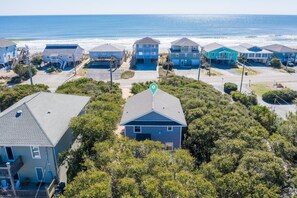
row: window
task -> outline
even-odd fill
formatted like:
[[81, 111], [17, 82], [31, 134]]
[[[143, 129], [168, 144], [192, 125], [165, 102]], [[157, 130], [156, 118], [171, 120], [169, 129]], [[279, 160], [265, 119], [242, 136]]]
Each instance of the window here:
[[139, 126], [134, 126], [134, 133], [141, 133], [141, 127]]
[[41, 182], [44, 178], [43, 179], [44, 175], [43, 170], [41, 167], [35, 167], [36, 177], [39, 182]]
[[8, 161], [14, 161], [15, 160], [13, 151], [12, 147], [5, 147], [7, 157]]
[[179, 57], [179, 54], [176, 54], [176, 57]]
[[167, 129], [167, 131], [173, 131], [173, 127], [172, 126], [168, 126]]
[[173, 142], [166, 142], [165, 145], [165, 150], [171, 150], [172, 152], [173, 148]]
[[193, 57], [196, 57], [196, 53], [193, 53]]
[[70, 55], [69, 58], [72, 58]]
[[40, 150], [38, 146], [31, 146], [31, 151], [33, 160], [34, 159], [41, 159], [41, 157]]
[[256, 57], [261, 57], [261, 54], [256, 54]]
[[215, 55], [215, 53], [212, 53], [212, 57], [216, 56]]
[[143, 52], [139, 52], [139, 55], [143, 55]]

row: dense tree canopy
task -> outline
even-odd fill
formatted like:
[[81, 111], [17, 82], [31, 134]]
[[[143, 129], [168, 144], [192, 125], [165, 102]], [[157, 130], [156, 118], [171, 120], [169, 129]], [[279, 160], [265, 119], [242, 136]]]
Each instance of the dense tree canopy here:
[[[119, 119], [112, 118], [121, 112], [120, 102], [104, 107], [103, 97], [94, 93], [98, 93], [94, 87], [98, 86], [97, 82], [85, 82], [95, 84], [85, 90], [95, 90], [90, 93], [94, 101], [88, 106], [88, 114], [74, 120], [71, 124], [75, 132], [82, 142], [82, 146], [77, 155], [72, 155], [73, 162], [82, 164], [77, 170], [81, 171], [68, 186], [65, 193], [66, 197], [121, 197], [235, 197], [279, 197], [283, 192], [291, 196], [297, 185], [296, 151], [297, 117], [294, 113], [289, 116], [287, 121], [282, 121], [268, 109], [254, 105], [244, 105], [239, 102], [232, 102], [230, 96], [219, 92], [212, 87], [204, 83], [182, 77], [169, 77], [158, 82], [159, 88], [178, 97], [181, 101], [188, 125], [184, 132], [183, 149], [172, 152], [163, 150], [164, 146], [157, 142], [148, 141], [140, 142], [114, 136], [111, 132]], [[134, 84], [131, 91], [135, 94], [147, 89], [150, 82]], [[63, 90], [71, 90], [75, 87], [65, 85]], [[73, 93], [88, 95], [79, 90]], [[84, 91], [85, 85], [80, 85]]]
[[32, 86], [30, 85], [17, 85], [12, 87], [4, 86], [0, 86], [0, 111], [2, 111], [4, 110], [15, 103], [20, 100], [24, 97], [32, 94], [38, 92], [42, 91], [47, 92], [49, 91], [47, 85], [39, 84], [37, 84]]

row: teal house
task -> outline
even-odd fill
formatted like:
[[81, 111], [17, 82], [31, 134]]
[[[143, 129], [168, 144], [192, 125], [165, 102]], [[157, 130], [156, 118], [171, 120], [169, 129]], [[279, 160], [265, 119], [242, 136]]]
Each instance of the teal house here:
[[187, 38], [182, 38], [180, 39], [175, 41], [171, 43], [171, 49], [170, 47], [169, 52], [170, 54], [169, 59], [173, 64], [175, 68], [191, 68], [196, 66], [197, 68], [200, 63], [200, 57], [199, 44]]
[[232, 64], [236, 62], [237, 61], [238, 53], [238, 52], [230, 48], [229, 48], [217, 43], [212, 43], [203, 47], [203, 56], [210, 62], [214, 62], [219, 64], [223, 63], [224, 64]]

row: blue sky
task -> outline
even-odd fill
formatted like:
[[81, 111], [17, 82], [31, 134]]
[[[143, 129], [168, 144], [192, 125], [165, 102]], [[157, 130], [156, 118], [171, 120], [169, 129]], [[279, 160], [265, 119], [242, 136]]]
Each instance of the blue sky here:
[[0, 15], [54, 15], [77, 14], [278, 14], [297, 15], [297, 7], [296, 0], [219, 0], [0, 0]]

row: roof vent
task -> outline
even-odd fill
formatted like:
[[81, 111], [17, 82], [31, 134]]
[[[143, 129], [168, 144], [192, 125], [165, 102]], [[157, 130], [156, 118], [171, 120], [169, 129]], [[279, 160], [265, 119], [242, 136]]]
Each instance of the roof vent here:
[[47, 114], [50, 114], [52, 112], [48, 111]]
[[165, 109], [165, 107], [162, 108]]
[[22, 110], [18, 110], [16, 113], [15, 117], [17, 118], [21, 116], [22, 114]]

